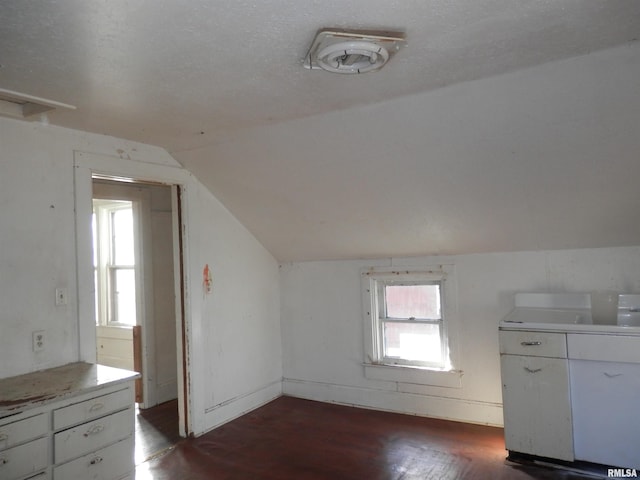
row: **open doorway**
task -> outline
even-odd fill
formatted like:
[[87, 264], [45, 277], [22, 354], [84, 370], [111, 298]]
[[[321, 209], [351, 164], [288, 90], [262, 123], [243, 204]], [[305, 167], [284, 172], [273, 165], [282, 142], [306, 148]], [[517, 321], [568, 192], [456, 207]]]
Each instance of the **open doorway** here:
[[98, 361], [106, 365], [140, 371], [143, 377], [136, 399], [142, 408], [148, 408], [178, 398], [176, 330], [174, 280], [171, 186], [93, 179], [93, 230], [97, 352]]
[[[125, 182], [93, 177], [92, 184], [92, 226], [95, 293], [96, 357], [99, 364], [137, 371], [142, 374], [136, 385], [136, 401], [138, 405], [136, 455], [137, 464], [176, 438], [178, 433], [178, 365], [176, 335], [176, 313], [173, 221], [172, 192], [171, 186], [138, 182]], [[161, 424], [154, 425], [159, 419], [160, 412], [162, 416]]]
[[[166, 296], [175, 299], [175, 309], [165, 308], [173, 317], [171, 331], [161, 339], [176, 345], [176, 360], [171, 362], [177, 371], [178, 436], [185, 437], [192, 432], [190, 381], [189, 317], [190, 311], [186, 296], [189, 265], [184, 262], [186, 245], [187, 217], [183, 209], [188, 209], [189, 197], [187, 186], [191, 183], [191, 176], [180, 168], [99, 154], [77, 151], [74, 154], [74, 200], [76, 221], [78, 344], [78, 360], [97, 363], [96, 293], [95, 288], [96, 264], [93, 254], [93, 233], [92, 224], [93, 214], [94, 182], [98, 180], [109, 185], [110, 193], [100, 195], [108, 202], [116, 200], [131, 201], [134, 212], [138, 208], [145, 210], [152, 202], [154, 193], [143, 187], [161, 186], [163, 192], [170, 192], [170, 210], [167, 206], [166, 195], [163, 201], [165, 206], [159, 223], [171, 224], [171, 238], [162, 236], [172, 245], [170, 249], [156, 248], [156, 253], [165, 251], [173, 266], [173, 274], [167, 273]], [[162, 356], [164, 346], [157, 343], [153, 320], [145, 329], [146, 311], [135, 323], [141, 323], [142, 349], [147, 363], [142, 365], [144, 383], [142, 391], [144, 406], [150, 406], [163, 399], [163, 392], [158, 387], [157, 378], [153, 370], [156, 361], [168, 361], [169, 356]], [[153, 295], [144, 293], [145, 288], [139, 287], [145, 297], [140, 303], [147, 311], [164, 310], [164, 306], [154, 308], [153, 296], [165, 296], [160, 288], [155, 288]], [[139, 227], [147, 239], [155, 236], [153, 223], [140, 221]], [[146, 264], [160, 266], [161, 262], [154, 259], [145, 260], [143, 255], [140, 261]], [[149, 275], [149, 269], [141, 265], [139, 276]], [[132, 189], [136, 192], [133, 199], [126, 197], [131, 196]], [[144, 398], [146, 382], [146, 393], [153, 395]], [[128, 194], [120, 196], [126, 187]], [[170, 390], [174, 396], [176, 391], [171, 386]], [[149, 283], [153, 282], [152, 274]]]

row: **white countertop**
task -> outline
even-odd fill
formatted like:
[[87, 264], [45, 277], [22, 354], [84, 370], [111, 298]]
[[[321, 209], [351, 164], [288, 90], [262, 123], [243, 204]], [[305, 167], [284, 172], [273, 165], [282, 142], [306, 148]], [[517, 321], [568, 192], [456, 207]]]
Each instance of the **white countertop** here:
[[4, 379], [0, 379], [0, 419], [49, 402], [67, 398], [97, 390], [105, 386], [124, 382], [138, 378], [139, 374], [131, 371], [94, 364], [79, 362], [59, 367], [43, 370]]
[[590, 309], [558, 309], [523, 307], [517, 307], [506, 317], [500, 323], [500, 329], [515, 330], [532, 330], [581, 333], [613, 334], [622, 335], [640, 335], [640, 326], [592, 324]]

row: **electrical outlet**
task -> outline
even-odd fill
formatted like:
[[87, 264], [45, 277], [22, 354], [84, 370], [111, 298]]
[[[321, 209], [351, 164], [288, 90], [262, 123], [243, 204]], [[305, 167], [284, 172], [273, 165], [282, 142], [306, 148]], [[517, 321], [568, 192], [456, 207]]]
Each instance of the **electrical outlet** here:
[[66, 288], [58, 288], [55, 290], [56, 300], [56, 306], [58, 306], [67, 305], [68, 299], [67, 301], [68, 292]]
[[34, 331], [32, 334], [32, 344], [33, 352], [39, 352], [45, 350], [45, 331], [42, 330], [38, 331]]

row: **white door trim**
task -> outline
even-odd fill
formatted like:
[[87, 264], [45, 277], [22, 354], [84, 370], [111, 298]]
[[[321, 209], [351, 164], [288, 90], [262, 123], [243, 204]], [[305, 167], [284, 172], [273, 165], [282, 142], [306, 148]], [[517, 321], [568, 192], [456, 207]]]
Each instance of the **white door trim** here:
[[191, 398], [188, 378], [190, 361], [189, 336], [190, 314], [188, 302], [182, 292], [181, 285], [187, 285], [188, 273], [188, 242], [178, 242], [179, 234], [187, 231], [187, 220], [188, 190], [185, 186], [192, 180], [191, 174], [180, 167], [175, 167], [93, 153], [74, 151], [74, 187], [77, 281], [79, 361], [96, 362], [96, 347], [91, 219], [92, 207], [92, 180], [95, 175], [102, 175], [116, 179], [130, 179], [135, 181], [160, 183], [173, 186], [172, 191], [174, 208], [177, 204], [178, 188], [181, 192], [180, 205], [180, 223], [174, 231], [174, 256], [176, 295], [176, 335], [178, 358], [178, 394], [180, 435], [185, 436], [193, 431]]

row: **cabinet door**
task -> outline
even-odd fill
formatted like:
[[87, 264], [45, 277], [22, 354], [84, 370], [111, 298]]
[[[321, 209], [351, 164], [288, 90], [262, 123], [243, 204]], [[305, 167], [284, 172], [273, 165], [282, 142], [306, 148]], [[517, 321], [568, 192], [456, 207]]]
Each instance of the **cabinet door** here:
[[577, 459], [618, 467], [640, 469], [640, 419], [637, 413], [640, 396], [640, 364], [632, 363], [601, 362], [577, 360], [571, 360], [571, 383], [574, 418], [575, 451]]
[[509, 355], [501, 355], [505, 433], [506, 449], [516, 452], [570, 461], [574, 459], [573, 450], [572, 419], [569, 386], [568, 361], [564, 359]]

